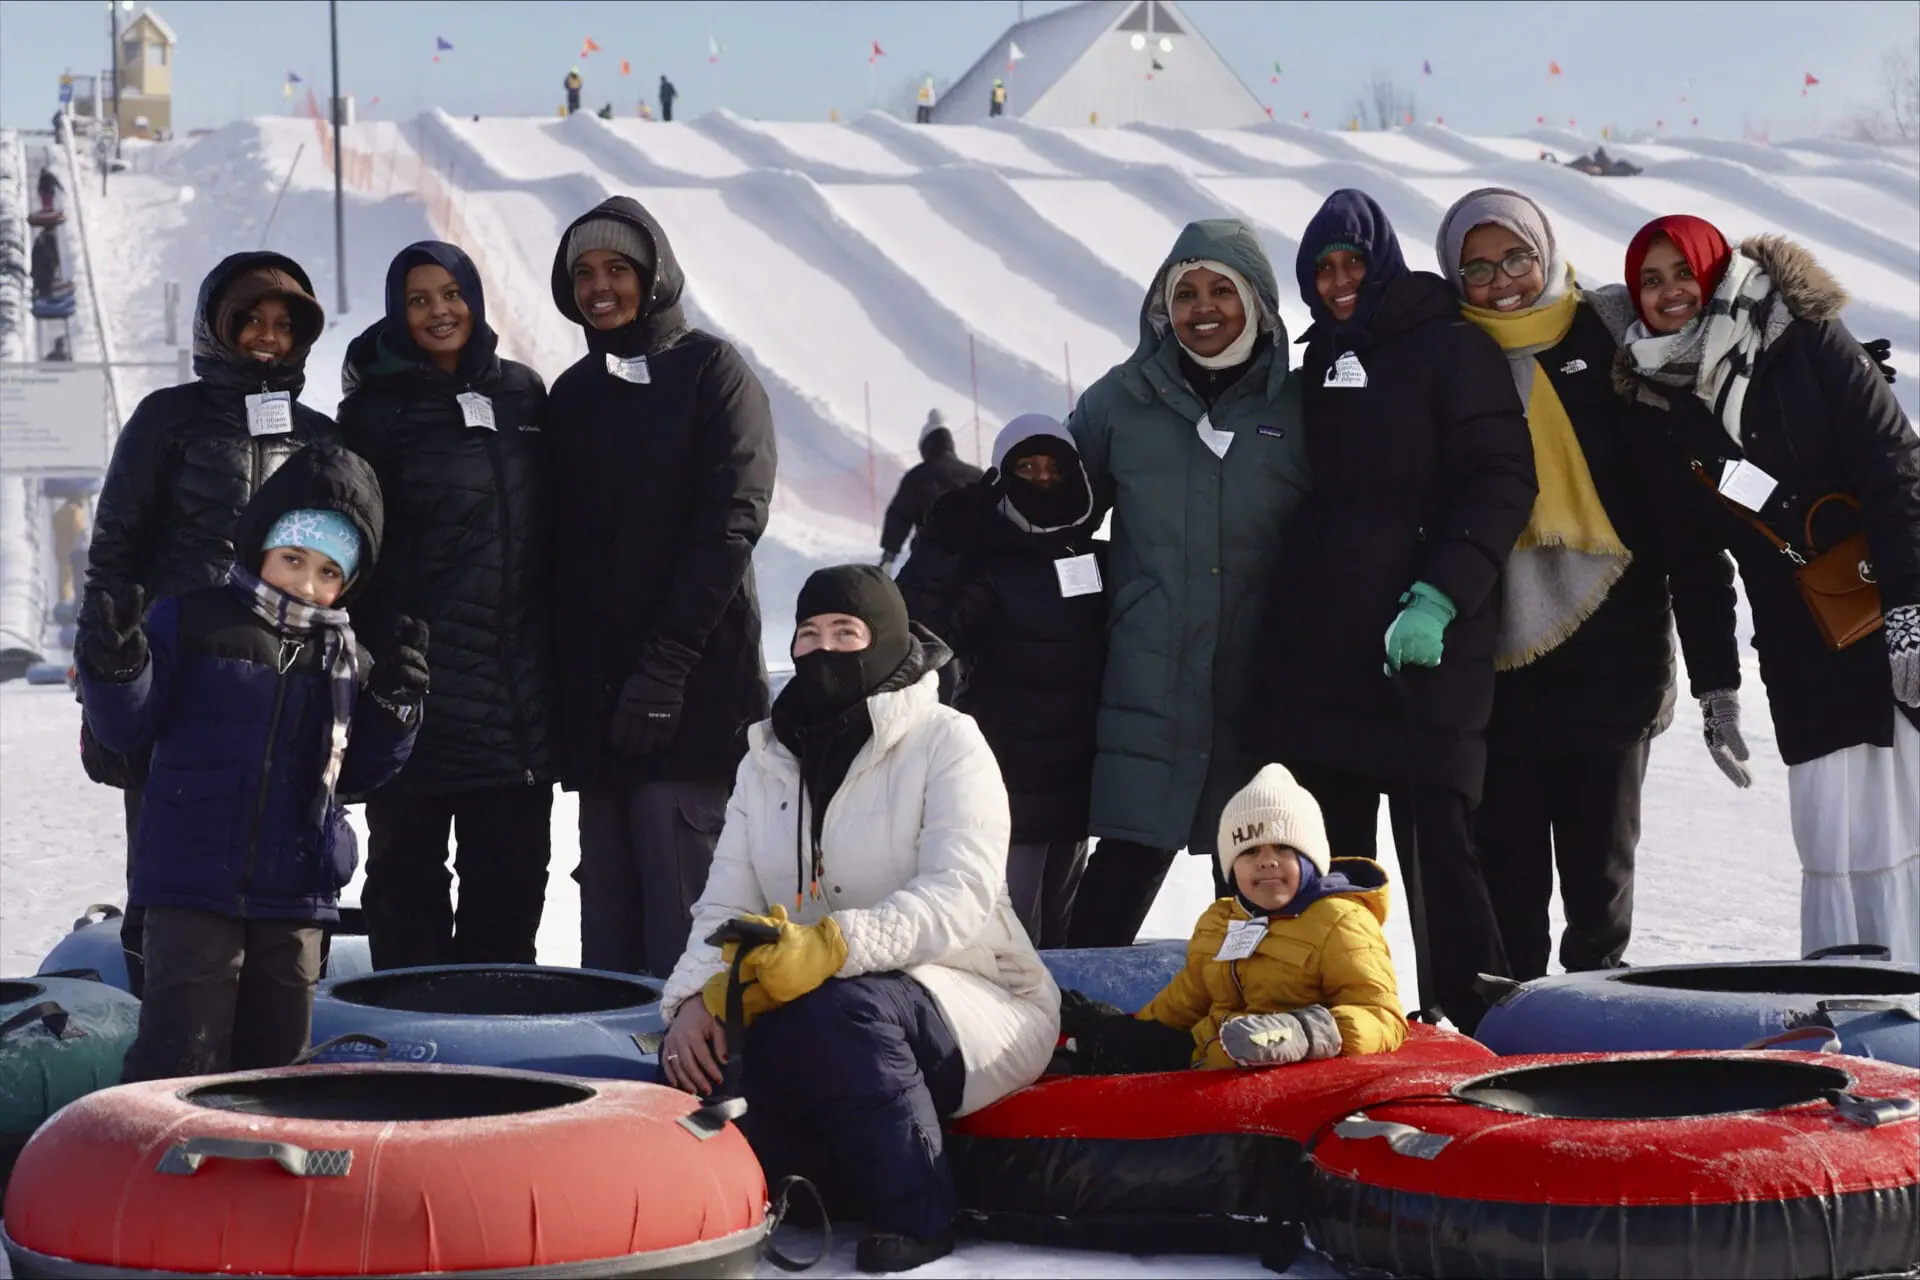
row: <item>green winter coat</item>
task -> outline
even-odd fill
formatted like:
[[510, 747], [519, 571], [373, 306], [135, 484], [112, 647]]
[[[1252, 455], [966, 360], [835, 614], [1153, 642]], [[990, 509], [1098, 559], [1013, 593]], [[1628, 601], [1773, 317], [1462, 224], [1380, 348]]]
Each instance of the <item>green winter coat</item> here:
[[[1068, 422], [1093, 485], [1097, 512], [1112, 511], [1111, 556], [1107, 580], [1109, 650], [1099, 716], [1090, 826], [1092, 834], [1212, 856], [1219, 812], [1259, 766], [1241, 750], [1239, 717], [1258, 657], [1265, 596], [1285, 527], [1308, 487], [1299, 382], [1287, 367], [1287, 335], [1280, 321], [1273, 270], [1252, 231], [1235, 219], [1189, 223], [1154, 278], [1141, 311], [1139, 348], [1087, 389]], [[1186, 384], [1160, 294], [1169, 268], [1194, 259], [1220, 260], [1240, 272], [1260, 297], [1272, 327], [1256, 345], [1252, 367], [1220, 396], [1209, 417], [1211, 426], [1235, 436], [1224, 458], [1216, 458], [1195, 429], [1208, 407]]]

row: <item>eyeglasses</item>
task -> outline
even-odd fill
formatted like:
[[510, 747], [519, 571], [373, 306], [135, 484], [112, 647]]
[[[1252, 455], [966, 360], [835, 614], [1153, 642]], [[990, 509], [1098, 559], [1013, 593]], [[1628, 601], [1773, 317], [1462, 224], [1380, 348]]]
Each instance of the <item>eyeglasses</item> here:
[[1528, 249], [1516, 249], [1508, 254], [1497, 263], [1484, 259], [1475, 259], [1463, 265], [1457, 272], [1464, 283], [1478, 288], [1494, 282], [1496, 270], [1513, 279], [1521, 279], [1528, 275], [1538, 260], [1538, 254]]

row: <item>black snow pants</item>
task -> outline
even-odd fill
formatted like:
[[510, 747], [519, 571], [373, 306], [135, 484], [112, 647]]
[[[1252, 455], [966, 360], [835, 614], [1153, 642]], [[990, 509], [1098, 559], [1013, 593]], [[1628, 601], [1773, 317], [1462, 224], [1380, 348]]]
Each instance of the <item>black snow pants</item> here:
[[894, 972], [831, 980], [804, 997], [759, 1017], [747, 1031], [742, 1091], [749, 1107], [740, 1124], [772, 1184], [786, 1175], [803, 1175], [821, 1191], [830, 1216], [863, 1218], [871, 1233], [890, 1232], [925, 1237], [950, 1229], [958, 1201], [944, 1150], [941, 1122], [960, 1108], [966, 1083], [961, 1050], [932, 997], [913, 978]]

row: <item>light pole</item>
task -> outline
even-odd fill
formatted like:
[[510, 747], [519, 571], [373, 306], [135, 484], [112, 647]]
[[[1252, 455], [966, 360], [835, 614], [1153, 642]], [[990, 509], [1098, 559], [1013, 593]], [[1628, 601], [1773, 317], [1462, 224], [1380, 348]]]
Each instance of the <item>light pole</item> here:
[[340, 96], [337, 0], [329, 0], [329, 13], [331, 48], [331, 113], [333, 134], [334, 188], [334, 211], [336, 252], [337, 314], [344, 315], [349, 311], [346, 278], [344, 223], [342, 140], [341, 128], [342, 100]]

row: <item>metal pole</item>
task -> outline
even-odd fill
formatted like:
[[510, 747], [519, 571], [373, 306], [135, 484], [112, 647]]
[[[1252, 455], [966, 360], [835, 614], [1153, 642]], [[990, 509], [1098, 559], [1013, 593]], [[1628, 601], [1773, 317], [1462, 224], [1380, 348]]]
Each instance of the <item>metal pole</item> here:
[[1070, 343], [1063, 340], [1063, 353], [1067, 394], [1067, 404], [1068, 412], [1070, 415], [1074, 407], [1074, 388], [1071, 367]]
[[863, 392], [865, 401], [870, 517], [877, 537], [879, 530], [877, 507], [877, 485], [876, 481], [872, 426], [870, 383], [863, 383]]
[[974, 335], [969, 331], [969, 350], [970, 372], [974, 412], [974, 430], [976, 450], [976, 465], [984, 458], [981, 442], [981, 432], [976, 347]]
[[329, 0], [329, 14], [331, 49], [332, 111], [334, 176], [334, 211], [336, 254], [337, 314], [344, 315], [349, 312], [345, 255], [342, 140], [341, 131], [342, 100], [340, 96], [337, 0]]
[[120, 72], [119, 9], [114, 0], [108, 0], [111, 32], [110, 60], [108, 64], [112, 72], [114, 133], [115, 141], [114, 159], [120, 158], [120, 121], [121, 117]]
[[259, 248], [265, 249], [270, 232], [293, 174], [304, 153], [304, 142], [297, 149], [276, 198], [262, 232]]

